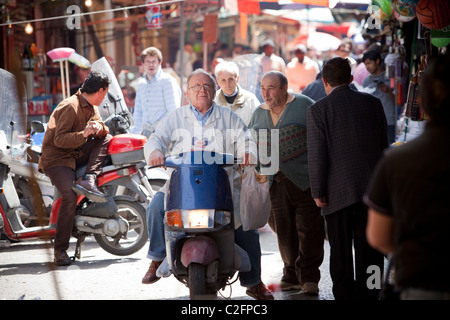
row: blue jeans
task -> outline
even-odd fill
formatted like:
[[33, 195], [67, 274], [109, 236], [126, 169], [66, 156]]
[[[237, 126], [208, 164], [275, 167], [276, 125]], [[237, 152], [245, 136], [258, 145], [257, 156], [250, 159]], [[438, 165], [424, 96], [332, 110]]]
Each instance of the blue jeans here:
[[[164, 198], [165, 194], [161, 192], [157, 192], [152, 200], [146, 210], [147, 214], [147, 218], [148, 230], [150, 242], [147, 257], [152, 260], [161, 261], [166, 257], [166, 252], [164, 226]], [[241, 285], [247, 287], [255, 286], [261, 282], [261, 252], [259, 238], [259, 233], [255, 230], [243, 231], [242, 226], [235, 230], [235, 242], [248, 253], [251, 265], [251, 270], [247, 272], [240, 272], [239, 274]]]

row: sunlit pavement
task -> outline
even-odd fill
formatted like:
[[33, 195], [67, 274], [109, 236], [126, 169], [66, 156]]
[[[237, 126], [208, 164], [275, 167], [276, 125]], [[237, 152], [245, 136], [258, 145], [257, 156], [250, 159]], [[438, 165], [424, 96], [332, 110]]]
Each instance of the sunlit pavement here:
[[[146, 257], [147, 246], [132, 255], [124, 257], [113, 256], [99, 247], [93, 238], [87, 238], [81, 252], [82, 257], [69, 267], [55, 267], [51, 262], [53, 258], [53, 247], [42, 241], [15, 243], [8, 248], [0, 247], [0, 299], [13, 300], [20, 299], [31, 300], [35, 299], [48, 300], [60, 299], [67, 300], [159, 300], [189, 300], [189, 289], [173, 277], [163, 278], [154, 284], [148, 285], [141, 284], [141, 280], [148, 268], [149, 261]], [[262, 279], [267, 286], [279, 283], [282, 275], [282, 264], [275, 235], [267, 226], [260, 230], [260, 237], [262, 253]], [[329, 246], [325, 241], [325, 258], [321, 268], [321, 280], [319, 284], [320, 292], [318, 296], [308, 296], [299, 291], [273, 292], [275, 300], [333, 300], [328, 266]], [[254, 300], [245, 293], [246, 289], [237, 281], [218, 294], [218, 299], [222, 300], [230, 298], [234, 300]], [[72, 239], [68, 252], [71, 256], [74, 252], [76, 240]]]

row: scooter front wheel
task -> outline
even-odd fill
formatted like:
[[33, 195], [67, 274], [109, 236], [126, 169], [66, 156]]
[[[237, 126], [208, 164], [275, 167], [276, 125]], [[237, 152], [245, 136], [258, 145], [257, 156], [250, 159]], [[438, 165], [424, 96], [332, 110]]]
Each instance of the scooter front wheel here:
[[146, 217], [146, 212], [142, 205], [133, 200], [119, 199], [121, 200], [115, 199], [115, 202], [118, 208], [118, 213], [123, 219], [128, 220], [129, 228], [126, 238], [120, 236], [114, 237], [110, 237], [96, 234], [94, 237], [101, 248], [110, 253], [115, 255], [122, 256], [130, 255], [138, 251], [147, 243], [148, 237]]
[[198, 263], [191, 263], [188, 268], [188, 276], [189, 280], [188, 284], [190, 293], [190, 299], [194, 300], [217, 299], [217, 294], [216, 289], [208, 288], [206, 284], [206, 266]]

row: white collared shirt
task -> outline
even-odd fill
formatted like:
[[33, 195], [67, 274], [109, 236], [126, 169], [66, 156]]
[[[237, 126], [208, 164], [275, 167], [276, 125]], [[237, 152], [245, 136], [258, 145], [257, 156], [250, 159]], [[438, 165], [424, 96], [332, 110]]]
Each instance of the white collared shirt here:
[[131, 133], [141, 133], [145, 127], [145, 125], [150, 126], [161, 120], [168, 112], [181, 106], [181, 90], [175, 78], [165, 72], [160, 68], [156, 74], [149, 80], [148, 80], [147, 76], [144, 76], [145, 81], [142, 81], [138, 86], [136, 93], [135, 107], [133, 115], [135, 126], [131, 129]]

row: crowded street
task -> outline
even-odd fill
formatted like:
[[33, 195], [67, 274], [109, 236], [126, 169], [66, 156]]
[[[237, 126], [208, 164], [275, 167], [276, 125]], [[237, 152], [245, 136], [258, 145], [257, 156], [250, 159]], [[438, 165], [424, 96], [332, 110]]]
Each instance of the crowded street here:
[[354, 310], [341, 302], [360, 302], [360, 310], [384, 312], [372, 303], [382, 300], [450, 300], [449, 211], [447, 201], [450, 185], [450, 0], [51, 0], [0, 0], [0, 308], [3, 301], [106, 300], [151, 302], [149, 309], [163, 305], [170, 319], [185, 316], [222, 317], [244, 316], [274, 318], [297, 311], [335, 312], [334, 307], [344, 307], [346, 314]]

